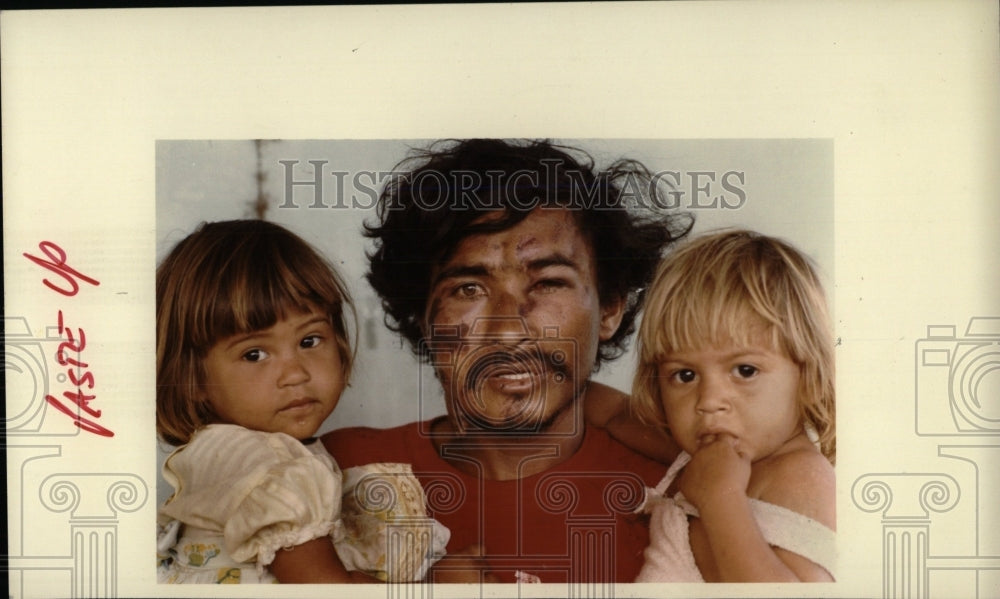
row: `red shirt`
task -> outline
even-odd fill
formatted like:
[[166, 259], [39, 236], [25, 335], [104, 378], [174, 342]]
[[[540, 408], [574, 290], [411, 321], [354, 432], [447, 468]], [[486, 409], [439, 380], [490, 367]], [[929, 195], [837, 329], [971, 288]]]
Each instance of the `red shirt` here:
[[[490, 571], [503, 582], [514, 582], [516, 570], [537, 576], [545, 583], [574, 582], [633, 582], [642, 565], [642, 552], [648, 543], [647, 520], [631, 513], [643, 500], [644, 486], [654, 486], [664, 473], [666, 467], [629, 450], [600, 429], [587, 427], [581, 446], [572, 457], [546, 471], [519, 480], [495, 481], [461, 472], [442, 459], [430, 438], [421, 431], [428, 430], [428, 423], [413, 423], [390, 429], [352, 428], [337, 430], [323, 436], [323, 442], [342, 468], [378, 462], [409, 462], [425, 491], [429, 514], [451, 530], [448, 552], [455, 552], [476, 543], [484, 545]], [[537, 443], [531, 442], [521, 446], [529, 453], [549, 456], [554, 448], [540, 437]], [[462, 452], [461, 444], [447, 444], [441, 450], [460, 459]]]

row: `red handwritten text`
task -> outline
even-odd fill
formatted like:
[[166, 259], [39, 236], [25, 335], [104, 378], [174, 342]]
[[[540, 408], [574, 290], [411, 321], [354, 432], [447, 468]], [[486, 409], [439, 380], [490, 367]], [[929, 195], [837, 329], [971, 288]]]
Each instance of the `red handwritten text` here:
[[[77, 328], [78, 335], [74, 335], [72, 329], [65, 327], [61, 309], [58, 314], [58, 327], [61, 336], [65, 336], [66, 340], [61, 342], [56, 353], [56, 358], [60, 365], [68, 366], [67, 373], [74, 390], [64, 391], [63, 397], [87, 414], [95, 418], [101, 417], [101, 411], [90, 407], [88, 403], [96, 398], [96, 394], [86, 394], [83, 389], [93, 390], [95, 383], [93, 373], [88, 371], [78, 374], [84, 369], [89, 368], [88, 364], [79, 358], [86, 345], [86, 337], [83, 329]], [[101, 425], [72, 410], [59, 399], [47, 394], [46, 399], [49, 404], [71, 417], [79, 428], [102, 436], [111, 437], [114, 433]], [[73, 352], [73, 358], [69, 352]]]
[[57, 286], [47, 279], [43, 279], [43, 283], [53, 290], [66, 296], [75, 296], [79, 290], [79, 284], [76, 279], [96, 286], [100, 285], [98, 281], [83, 274], [66, 264], [66, 254], [64, 250], [53, 242], [43, 241], [38, 246], [48, 259], [48, 260], [26, 253], [22, 254], [35, 263], [61, 276], [69, 285], [68, 289]]
[[[55, 357], [60, 366], [66, 367], [71, 389], [64, 391], [61, 397], [48, 394], [45, 399], [50, 405], [73, 419], [75, 425], [84, 430], [104, 437], [113, 437], [115, 433], [93, 420], [101, 417], [101, 410], [90, 407], [89, 403], [96, 399], [94, 374], [89, 370], [89, 364], [83, 361], [82, 353], [86, 346], [86, 335], [82, 328], [73, 329], [64, 325], [63, 311], [58, 311], [58, 330], [63, 341], [59, 344]], [[98, 281], [81, 273], [67, 264], [65, 251], [55, 243], [43, 241], [38, 246], [46, 258], [42, 258], [25, 253], [23, 255], [36, 264], [60, 276], [67, 286], [59, 286], [44, 278], [43, 283], [51, 289], [67, 297], [75, 296], [80, 290], [80, 281], [96, 286], [100, 285]], [[75, 405], [78, 410], [72, 410], [71, 405]]]

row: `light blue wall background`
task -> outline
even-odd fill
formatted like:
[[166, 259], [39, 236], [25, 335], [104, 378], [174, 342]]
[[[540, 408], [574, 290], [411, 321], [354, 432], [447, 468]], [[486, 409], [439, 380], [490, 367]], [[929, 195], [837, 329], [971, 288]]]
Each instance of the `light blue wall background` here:
[[[419, 366], [407, 347], [382, 325], [382, 312], [365, 279], [365, 253], [372, 245], [360, 233], [364, 220], [375, 218], [371, 202], [374, 177], [365, 173], [389, 172], [414, 147], [423, 147], [428, 140], [177, 141], [163, 140], [156, 147], [157, 264], [171, 247], [204, 221], [254, 217], [258, 197], [266, 204], [265, 218], [289, 227], [329, 257], [347, 281], [358, 310], [358, 361], [352, 383], [320, 432], [349, 425], [385, 427], [444, 414], [444, 405], [430, 372]], [[787, 239], [816, 260], [831, 298], [833, 279], [833, 145], [831, 140], [582, 140], [556, 140], [588, 151], [601, 167], [623, 156], [638, 159], [654, 172], [671, 171], [665, 180], [676, 185], [681, 208], [696, 215], [696, 232], [721, 227], [740, 226]], [[595, 378], [625, 391], [630, 387], [635, 358], [629, 354], [595, 374]], [[322, 161], [322, 208], [310, 208], [316, 202], [313, 186], [295, 185], [289, 198], [284, 161], [296, 161], [291, 172], [294, 181], [314, 181], [314, 161]], [[745, 193], [745, 199], [722, 186], [723, 177], [727, 180]], [[168, 490], [159, 485], [159, 499], [164, 499]], [[340, 185], [333, 172], [345, 173]], [[742, 203], [737, 209], [722, 207]]]

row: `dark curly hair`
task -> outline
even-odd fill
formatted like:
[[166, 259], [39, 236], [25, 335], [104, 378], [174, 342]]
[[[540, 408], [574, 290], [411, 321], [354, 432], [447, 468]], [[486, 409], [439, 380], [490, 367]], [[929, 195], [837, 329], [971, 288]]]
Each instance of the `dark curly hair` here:
[[[484, 139], [441, 140], [400, 162], [378, 200], [378, 223], [365, 225], [365, 235], [375, 240], [375, 251], [369, 254], [370, 270], [366, 278], [382, 299], [386, 325], [409, 341], [414, 352], [419, 354], [423, 335], [421, 325], [429, 293], [432, 269], [448, 259], [460, 241], [472, 235], [507, 230], [522, 221], [534, 208], [571, 210], [580, 229], [594, 249], [599, 296], [602, 306], [619, 299], [625, 300], [624, 318], [614, 336], [600, 344], [595, 366], [618, 357], [627, 349], [644, 291], [666, 246], [690, 232], [694, 219], [687, 214], [673, 212], [641, 216], [626, 205], [625, 186], [635, 199], [641, 196], [647, 206], [666, 206], [658, 194], [656, 180], [641, 163], [623, 158], [603, 170], [595, 170], [593, 158], [581, 150], [544, 141]], [[503, 212], [502, 218], [480, 221], [486, 211]]]

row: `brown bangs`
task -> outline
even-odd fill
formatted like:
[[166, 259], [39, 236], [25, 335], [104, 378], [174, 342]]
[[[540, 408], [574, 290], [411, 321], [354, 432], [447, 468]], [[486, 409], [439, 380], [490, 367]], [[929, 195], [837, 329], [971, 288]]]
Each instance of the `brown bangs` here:
[[215, 264], [205, 264], [206, 270], [217, 274], [198, 283], [193, 295], [203, 299], [192, 304], [200, 308], [198, 315], [190, 321], [194, 327], [190, 332], [192, 345], [204, 352], [222, 338], [269, 328], [291, 313], [317, 309], [331, 317], [331, 322], [340, 333], [341, 307], [344, 297], [331, 278], [327, 267], [318, 256], [296, 240], [282, 235], [247, 235], [227, 252], [216, 252], [213, 256]]

